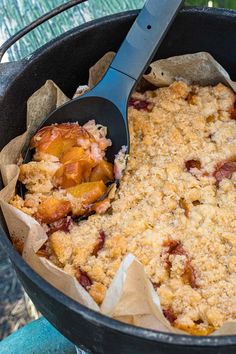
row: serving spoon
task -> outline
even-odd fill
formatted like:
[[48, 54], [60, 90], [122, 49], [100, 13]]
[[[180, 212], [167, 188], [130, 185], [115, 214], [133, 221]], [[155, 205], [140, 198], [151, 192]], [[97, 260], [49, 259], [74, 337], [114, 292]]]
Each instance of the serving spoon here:
[[[129, 135], [127, 117], [127, 107], [129, 96], [140, 78], [147, 68], [157, 49], [160, 44], [179, 9], [184, 0], [147, 0], [143, 8], [139, 14], [131, 28], [103, 78], [91, 91], [65, 104], [54, 111], [43, 121], [41, 127], [56, 123], [77, 122], [81, 125], [92, 119], [108, 128], [108, 135], [112, 142], [112, 146], [108, 150], [107, 154], [108, 160], [113, 161], [115, 156], [120, 150], [122, 146], [126, 147], [129, 152]], [[31, 155], [29, 147], [25, 155], [24, 161], [29, 162]]]

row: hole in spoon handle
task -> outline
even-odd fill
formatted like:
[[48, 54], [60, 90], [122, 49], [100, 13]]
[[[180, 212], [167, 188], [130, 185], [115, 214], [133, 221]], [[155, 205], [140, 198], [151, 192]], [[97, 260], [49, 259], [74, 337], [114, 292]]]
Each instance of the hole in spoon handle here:
[[134, 79], [138, 80], [148, 66], [155, 53], [183, 2], [183, 0], [148, 0], [136, 19], [127, 36], [120, 48], [111, 65], [112, 68], [117, 70]]

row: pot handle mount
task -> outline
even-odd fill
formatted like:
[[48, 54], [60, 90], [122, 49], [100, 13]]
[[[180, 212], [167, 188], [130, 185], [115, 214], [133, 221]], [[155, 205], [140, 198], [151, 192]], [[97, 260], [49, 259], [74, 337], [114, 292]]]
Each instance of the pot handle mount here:
[[76, 5], [84, 2], [88, 0], [71, 0], [59, 6], [38, 18], [11, 37], [5, 42], [3, 44], [0, 48], [0, 63], [1, 63], [3, 56], [8, 49], [15, 43], [25, 35], [40, 25], [53, 17], [70, 8]]

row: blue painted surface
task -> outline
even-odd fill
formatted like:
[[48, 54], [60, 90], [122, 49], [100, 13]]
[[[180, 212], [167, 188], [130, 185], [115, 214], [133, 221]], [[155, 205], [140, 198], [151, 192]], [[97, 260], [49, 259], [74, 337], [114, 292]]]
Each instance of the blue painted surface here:
[[76, 354], [76, 350], [74, 345], [68, 340], [59, 333], [44, 317], [32, 322], [27, 325], [0, 342], [0, 354], [50, 354], [52, 353], [57, 354]]

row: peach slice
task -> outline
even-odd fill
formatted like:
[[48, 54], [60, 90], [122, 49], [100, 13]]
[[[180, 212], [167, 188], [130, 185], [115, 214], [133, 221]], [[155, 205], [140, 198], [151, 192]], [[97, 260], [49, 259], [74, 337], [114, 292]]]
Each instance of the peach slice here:
[[73, 162], [77, 162], [82, 159], [87, 158], [88, 156], [85, 152], [85, 150], [81, 147], [75, 146], [77, 147], [72, 147], [71, 149], [64, 153], [62, 157], [60, 158], [60, 162], [64, 164], [64, 163]]
[[71, 205], [69, 201], [55, 199], [53, 196], [42, 201], [38, 208], [37, 212], [35, 213], [34, 217], [42, 223], [44, 223], [49, 224], [59, 220], [67, 215], [71, 212]]
[[56, 172], [53, 179], [55, 185], [63, 188], [67, 188], [72, 187], [82, 182], [82, 171], [79, 167], [78, 163], [67, 163], [69, 164], [62, 165]]
[[75, 123], [68, 123], [66, 124], [62, 124], [43, 127], [43, 128], [39, 130], [31, 140], [30, 145], [31, 148], [35, 148], [42, 152], [53, 155], [59, 158], [61, 155], [72, 147], [78, 145], [90, 146], [91, 142], [95, 142], [95, 139], [87, 130]]
[[54, 176], [54, 181], [55, 185], [60, 186], [63, 188], [67, 188], [75, 186], [81, 183], [82, 182], [87, 182], [89, 179], [92, 169], [93, 168], [95, 163], [89, 156], [85, 156], [86, 158], [87, 159], [82, 159], [76, 162], [70, 161], [61, 166], [56, 172]]
[[95, 167], [94, 167], [91, 173], [90, 177], [90, 181], [93, 182], [102, 180], [105, 183], [110, 182], [114, 180], [113, 169], [113, 164], [110, 163], [104, 160], [103, 160]]
[[81, 200], [81, 205], [72, 212], [76, 215], [83, 215], [86, 211], [89, 205], [93, 203], [104, 194], [106, 190], [106, 186], [103, 181], [99, 181], [97, 182], [89, 182], [80, 184], [74, 187], [68, 188], [67, 189], [68, 193], [72, 194], [75, 198], [77, 198]]
[[62, 154], [63, 148], [63, 141], [60, 135], [59, 134], [55, 134], [52, 138], [49, 134], [45, 134], [41, 141], [40, 141], [38, 145], [35, 146], [39, 151], [44, 153], [58, 157]]
[[67, 191], [75, 197], [77, 198], [81, 198], [85, 200], [89, 203], [92, 203], [96, 201], [99, 197], [105, 193], [106, 189], [106, 187], [103, 181], [100, 181], [96, 182], [92, 182], [82, 183], [74, 187], [68, 188]]

